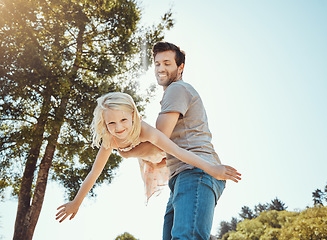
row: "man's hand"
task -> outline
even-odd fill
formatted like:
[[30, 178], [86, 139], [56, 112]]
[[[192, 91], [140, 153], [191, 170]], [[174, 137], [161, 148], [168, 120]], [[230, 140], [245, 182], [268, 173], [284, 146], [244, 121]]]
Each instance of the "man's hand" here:
[[149, 142], [142, 142], [129, 151], [119, 151], [120, 155], [124, 158], [136, 157], [139, 158], [147, 158], [147, 157], [155, 155], [162, 151], [162, 150]]
[[219, 180], [231, 180], [237, 183], [240, 179], [241, 181], [241, 175], [237, 170], [232, 167], [225, 165], [220, 164], [218, 165], [214, 165], [211, 169], [210, 167], [210, 172], [207, 173], [211, 175], [215, 178]]
[[119, 152], [120, 156], [124, 158], [128, 158], [133, 157], [129, 155], [131, 155], [131, 151], [120, 151], [119, 149]]
[[153, 163], [149, 161], [143, 160], [144, 162], [145, 163], [151, 166], [152, 168], [157, 169], [161, 168], [166, 166], [166, 158], [163, 158], [161, 162], [157, 163]]

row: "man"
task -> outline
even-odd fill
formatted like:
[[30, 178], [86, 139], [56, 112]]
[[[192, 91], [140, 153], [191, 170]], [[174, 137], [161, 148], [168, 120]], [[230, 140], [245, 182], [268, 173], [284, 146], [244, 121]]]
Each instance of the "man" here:
[[[155, 66], [155, 74], [159, 85], [163, 87], [164, 93], [161, 103], [161, 111], [157, 119], [156, 127], [166, 135], [179, 146], [185, 149], [193, 152], [209, 162], [221, 164], [220, 160], [211, 142], [211, 134], [208, 127], [208, 123], [206, 113], [203, 104], [199, 95], [191, 85], [183, 81], [182, 77], [185, 61], [185, 54], [176, 45], [166, 42], [157, 42], [153, 48], [153, 54]], [[163, 236], [163, 240], [178, 239], [208, 240], [210, 236], [215, 206], [225, 187], [226, 180], [217, 180], [201, 170], [185, 163], [170, 155], [167, 155], [166, 164], [169, 170], [170, 177], [169, 184], [171, 192], [167, 206], [164, 221]], [[135, 148], [127, 154], [122, 153], [122, 156], [129, 157], [141, 157], [157, 150], [150, 144], [145, 143]], [[238, 172], [236, 177], [228, 178], [234, 181], [240, 180]]]

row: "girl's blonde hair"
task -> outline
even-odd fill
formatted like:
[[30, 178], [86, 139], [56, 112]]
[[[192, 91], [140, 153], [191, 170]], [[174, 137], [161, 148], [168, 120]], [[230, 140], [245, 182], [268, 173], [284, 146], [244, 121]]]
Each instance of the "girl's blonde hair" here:
[[131, 96], [125, 93], [117, 92], [112, 92], [106, 94], [102, 96], [97, 99], [97, 105], [94, 111], [93, 116], [93, 120], [91, 126], [93, 137], [92, 147], [95, 146], [100, 147], [102, 140], [102, 144], [107, 150], [109, 147], [113, 147], [113, 140], [112, 136], [107, 129], [103, 116], [104, 110], [109, 109], [116, 110], [120, 110], [124, 112], [131, 113], [132, 115], [133, 122], [131, 131], [126, 140], [127, 141], [131, 142], [132, 146], [138, 144], [140, 132], [141, 132], [141, 122], [139, 113], [133, 100]]

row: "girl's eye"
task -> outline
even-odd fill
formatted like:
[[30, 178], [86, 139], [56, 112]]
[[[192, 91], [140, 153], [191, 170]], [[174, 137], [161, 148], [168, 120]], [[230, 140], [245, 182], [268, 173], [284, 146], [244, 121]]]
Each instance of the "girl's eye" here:
[[123, 121], [123, 122], [128, 120], [125, 118], [121, 120]]
[[110, 125], [114, 124], [114, 122], [109, 122], [108, 125]]

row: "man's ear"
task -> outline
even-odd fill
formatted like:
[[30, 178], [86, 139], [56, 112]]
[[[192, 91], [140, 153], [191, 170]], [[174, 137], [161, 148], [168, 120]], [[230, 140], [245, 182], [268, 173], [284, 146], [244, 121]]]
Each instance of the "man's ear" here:
[[178, 68], [178, 73], [181, 74], [183, 73], [184, 67], [184, 63], [182, 63]]

